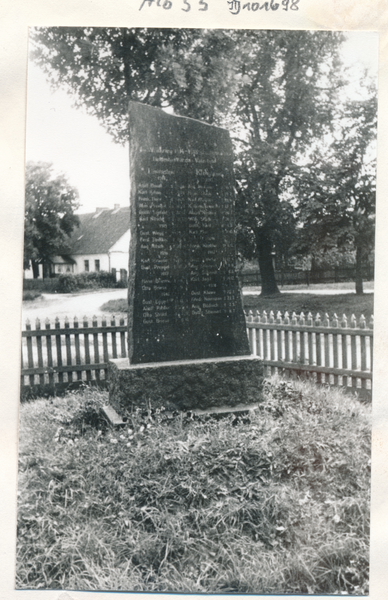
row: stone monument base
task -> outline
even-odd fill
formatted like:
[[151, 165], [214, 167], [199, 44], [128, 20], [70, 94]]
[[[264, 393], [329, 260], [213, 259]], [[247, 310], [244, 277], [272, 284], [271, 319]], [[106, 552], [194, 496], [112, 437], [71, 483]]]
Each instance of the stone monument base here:
[[168, 410], [181, 410], [208, 409], [218, 407], [231, 407], [241, 405], [253, 405], [261, 400], [264, 372], [261, 360], [252, 356], [237, 356], [221, 358], [189, 360], [130, 365], [128, 359], [112, 359], [109, 363], [109, 403], [118, 411], [137, 407], [156, 408], [163, 407]]

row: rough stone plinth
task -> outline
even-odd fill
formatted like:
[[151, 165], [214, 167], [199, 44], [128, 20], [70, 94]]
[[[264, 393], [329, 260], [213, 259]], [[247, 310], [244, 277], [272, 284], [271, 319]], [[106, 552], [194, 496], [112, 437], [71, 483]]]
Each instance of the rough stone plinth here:
[[109, 402], [118, 412], [137, 407], [165, 408], [169, 410], [187, 410], [242, 405], [252, 405], [261, 400], [263, 381], [263, 364], [258, 358], [250, 356], [205, 359], [130, 365], [128, 359], [112, 359], [109, 363]]

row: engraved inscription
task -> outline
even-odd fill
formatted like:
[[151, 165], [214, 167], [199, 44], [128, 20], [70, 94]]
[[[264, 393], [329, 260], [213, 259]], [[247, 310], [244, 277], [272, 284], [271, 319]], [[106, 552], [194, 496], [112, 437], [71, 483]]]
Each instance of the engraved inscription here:
[[138, 115], [144, 108], [149, 117], [138, 122], [132, 118], [131, 136], [136, 137], [137, 143], [131, 158], [132, 202], [133, 206], [132, 241], [135, 259], [134, 272], [130, 281], [130, 301], [133, 305], [130, 341], [130, 357], [138, 362], [219, 356], [248, 353], [245, 325], [235, 270], [234, 203], [231, 144], [227, 132], [189, 119], [176, 118], [148, 107], [132, 109]]

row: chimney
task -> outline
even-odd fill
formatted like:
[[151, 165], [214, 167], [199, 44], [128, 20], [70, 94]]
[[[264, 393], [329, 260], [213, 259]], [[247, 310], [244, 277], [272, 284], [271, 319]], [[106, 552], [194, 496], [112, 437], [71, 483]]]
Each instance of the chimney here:
[[120, 209], [120, 204], [114, 204], [114, 210], [116, 210]]

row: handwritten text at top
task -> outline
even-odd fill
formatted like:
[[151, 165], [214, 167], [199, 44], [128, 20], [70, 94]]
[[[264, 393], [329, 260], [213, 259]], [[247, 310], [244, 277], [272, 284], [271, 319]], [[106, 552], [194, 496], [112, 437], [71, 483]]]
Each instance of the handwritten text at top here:
[[[142, 0], [141, 5], [139, 9], [140, 11], [146, 3], [149, 7], [153, 6], [161, 7], [164, 9], [168, 10], [172, 8], [173, 4], [172, 0]], [[198, 5], [197, 10], [202, 11], [208, 11], [208, 3], [203, 0], [196, 0], [195, 4]], [[180, 9], [185, 12], [190, 12], [193, 2], [186, 0], [180, 0], [180, 3], [184, 5]]]

